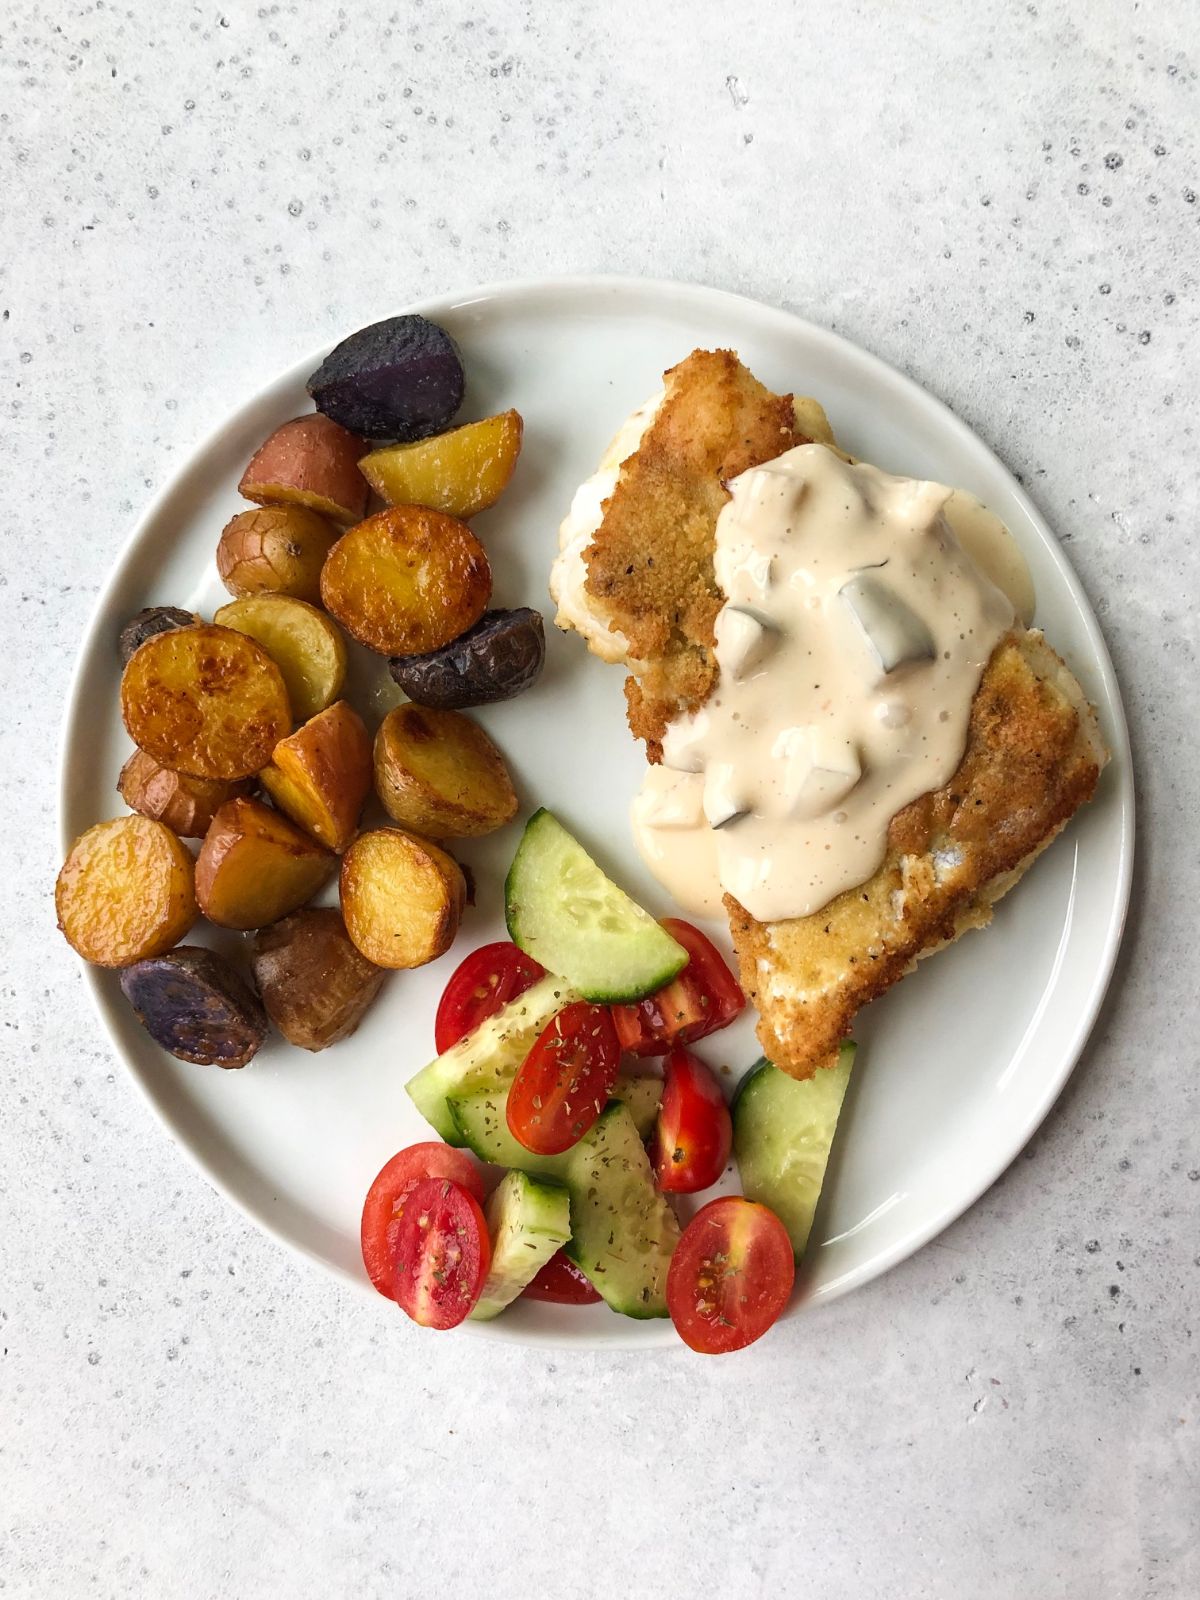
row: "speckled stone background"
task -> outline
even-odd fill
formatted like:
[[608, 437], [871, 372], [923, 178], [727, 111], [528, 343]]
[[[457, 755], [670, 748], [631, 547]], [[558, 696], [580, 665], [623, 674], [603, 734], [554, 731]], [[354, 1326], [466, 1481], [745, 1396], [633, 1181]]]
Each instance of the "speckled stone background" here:
[[[788, 4], [786, 0], [360, 5], [11, 0], [0, 16], [0, 455], [7, 520], [0, 543], [5, 841], [0, 1031], [0, 1589], [24, 1597], [690, 1596], [1083, 1600], [1200, 1595], [1196, 1320], [1200, 1317], [1196, 790], [1198, 225], [1197, 15], [1192, 0]], [[591, 269], [678, 276], [747, 292], [833, 326], [910, 373], [955, 408], [1019, 473], [1059, 531], [1099, 610], [1125, 689], [1138, 767], [1142, 836], [1133, 915], [1112, 997], [1076, 1078], [1022, 1160], [957, 1226], [893, 1274], [731, 1360], [540, 1354], [427, 1335], [291, 1260], [223, 1205], [150, 1120], [100, 1041], [73, 959], [53, 933], [55, 742], [70, 664], [94, 596], [135, 511], [222, 412], [303, 351], [423, 293], [504, 277]]]

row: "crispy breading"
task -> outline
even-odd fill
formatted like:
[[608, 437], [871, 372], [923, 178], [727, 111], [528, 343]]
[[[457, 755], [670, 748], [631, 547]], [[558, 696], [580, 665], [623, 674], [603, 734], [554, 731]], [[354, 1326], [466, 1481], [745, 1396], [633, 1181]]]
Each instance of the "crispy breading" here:
[[624, 634], [634, 674], [626, 683], [630, 725], [655, 761], [666, 724], [681, 710], [700, 706], [716, 681], [712, 627], [723, 600], [712, 573], [716, 518], [729, 497], [726, 481], [808, 439], [795, 428], [791, 397], [771, 394], [729, 350], [696, 351], [664, 375], [667, 396], [634, 455], [626, 462], [586, 557], [587, 592], [614, 629]]

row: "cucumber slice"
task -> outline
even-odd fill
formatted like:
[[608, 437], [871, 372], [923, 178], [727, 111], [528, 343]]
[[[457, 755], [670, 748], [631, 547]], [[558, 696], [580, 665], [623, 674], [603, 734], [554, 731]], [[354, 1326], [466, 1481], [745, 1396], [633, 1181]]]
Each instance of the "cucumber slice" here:
[[462, 1142], [447, 1104], [447, 1096], [500, 1087], [506, 1089], [540, 1032], [557, 1012], [580, 997], [559, 978], [547, 975], [414, 1076], [406, 1086], [410, 1098], [443, 1139], [455, 1145]]
[[687, 962], [687, 953], [657, 922], [612, 882], [550, 812], [542, 808], [529, 819], [505, 884], [506, 918], [510, 938], [550, 971], [560, 974], [589, 1001], [609, 1003], [631, 1002], [657, 990], [672, 980]]
[[797, 1081], [764, 1059], [743, 1079], [732, 1106], [733, 1146], [745, 1196], [774, 1210], [786, 1227], [798, 1259], [805, 1250], [819, 1198], [856, 1048], [852, 1041], [842, 1044], [836, 1066], [818, 1070], [810, 1080]]
[[492, 1246], [491, 1267], [479, 1300], [469, 1315], [475, 1320], [491, 1320], [515, 1299], [552, 1255], [566, 1243], [570, 1235], [570, 1198], [566, 1188], [539, 1180], [521, 1171], [509, 1171], [488, 1199], [485, 1210]]
[[[529, 1151], [514, 1138], [507, 1126], [505, 1104], [508, 1086], [449, 1097], [448, 1106], [455, 1125], [456, 1142], [469, 1148], [479, 1159], [522, 1171], [565, 1179], [570, 1151], [551, 1156], [541, 1156]], [[619, 1077], [612, 1088], [611, 1097], [627, 1105], [640, 1138], [645, 1138], [653, 1126], [661, 1099], [662, 1081], [652, 1077]]]
[[649, 1136], [654, 1126], [662, 1099], [663, 1083], [661, 1078], [650, 1076], [628, 1077], [623, 1075], [618, 1077], [611, 1091], [610, 1099], [619, 1100], [628, 1107], [639, 1136], [643, 1141]]
[[640, 1319], [668, 1316], [665, 1291], [669, 1263], [680, 1236], [679, 1223], [664, 1196], [656, 1189], [650, 1164], [628, 1107], [612, 1102], [586, 1136], [568, 1153], [567, 1182], [571, 1197], [571, 1242], [564, 1248], [613, 1310]]

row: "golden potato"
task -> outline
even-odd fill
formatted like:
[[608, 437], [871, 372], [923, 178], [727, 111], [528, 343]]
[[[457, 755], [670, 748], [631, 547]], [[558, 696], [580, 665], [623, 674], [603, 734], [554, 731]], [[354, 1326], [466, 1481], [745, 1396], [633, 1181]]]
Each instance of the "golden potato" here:
[[336, 857], [318, 845], [282, 815], [259, 801], [240, 797], [220, 807], [206, 835], [195, 867], [196, 898], [204, 915], [220, 926], [243, 930], [263, 927], [303, 905], [322, 887], [336, 869]]
[[380, 725], [373, 748], [376, 790], [388, 814], [403, 826], [436, 837], [466, 837], [487, 834], [511, 821], [518, 808], [517, 797], [500, 751], [481, 727], [462, 713], [404, 704], [391, 711]]
[[324, 415], [315, 413], [293, 419], [276, 430], [255, 453], [239, 484], [239, 492], [247, 499], [263, 505], [296, 505], [330, 518], [346, 526], [362, 517], [367, 501], [367, 486], [356, 465], [367, 448], [364, 442]]
[[163, 822], [179, 836], [200, 838], [205, 834], [217, 809], [228, 800], [248, 791], [249, 783], [200, 778], [172, 771], [144, 751], [136, 750], [122, 767], [117, 786], [122, 798], [131, 810]]
[[512, 410], [411, 443], [396, 444], [371, 451], [358, 462], [359, 470], [388, 505], [412, 504], [431, 508], [457, 518], [467, 518], [493, 505], [511, 480], [521, 448], [523, 424], [519, 411]]
[[130, 815], [97, 824], [76, 839], [59, 874], [55, 894], [58, 925], [74, 949], [88, 961], [106, 967], [123, 967], [170, 950], [187, 932], [197, 918], [193, 860], [188, 850], [163, 822], [139, 815]]
[[435, 959], [447, 950], [457, 933], [466, 896], [465, 878], [456, 861], [436, 845], [399, 829], [385, 828], [361, 834], [350, 846], [341, 860], [340, 891], [342, 912], [348, 934], [359, 951], [377, 966], [398, 969], [415, 968]]
[[244, 632], [206, 623], [157, 634], [144, 641], [126, 665], [121, 682], [121, 710], [126, 729], [137, 746], [172, 770], [204, 778], [232, 780], [253, 776], [270, 758], [273, 748], [292, 727], [292, 709], [281, 671], [266, 650]]
[[221, 581], [234, 596], [243, 597], [266, 593], [278, 593], [314, 603], [320, 599], [320, 570], [339, 533], [328, 521], [299, 505], [260, 508], [239, 513], [225, 526], [216, 550], [216, 564]]
[[305, 722], [339, 697], [346, 675], [346, 646], [340, 631], [321, 611], [307, 602], [283, 595], [257, 595], [233, 601], [217, 610], [215, 623], [253, 638], [263, 647], [281, 671], [296, 721]]
[[384, 971], [367, 960], [350, 940], [339, 912], [332, 908], [310, 908], [298, 911], [255, 935], [253, 970], [262, 1001], [274, 1025], [291, 1044], [310, 1051], [320, 1051], [354, 1033], [385, 978]]
[[491, 594], [491, 569], [482, 546], [464, 522], [421, 507], [397, 506], [378, 513], [347, 532], [333, 548], [321, 573], [322, 603], [353, 637], [372, 650], [388, 655], [416, 654], [438, 649], [472, 626], [483, 614]]
[[276, 746], [272, 761], [260, 774], [260, 781], [278, 807], [327, 847], [339, 853], [346, 848], [357, 828], [362, 807], [371, 786], [372, 757], [370, 736], [359, 716], [344, 699], [323, 710]]

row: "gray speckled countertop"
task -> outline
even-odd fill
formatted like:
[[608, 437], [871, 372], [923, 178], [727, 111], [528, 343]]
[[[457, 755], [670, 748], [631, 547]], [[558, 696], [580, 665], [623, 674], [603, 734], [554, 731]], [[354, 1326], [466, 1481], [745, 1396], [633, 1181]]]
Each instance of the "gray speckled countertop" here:
[[[327, 5], [13, 0], [0, 17], [0, 446], [8, 519], [0, 546], [5, 836], [0, 1114], [0, 1586], [8, 1596], [288, 1597], [697, 1595], [1079, 1600], [1200, 1594], [1197, 1350], [1200, 1226], [1195, 909], [1200, 893], [1196, 843], [1197, 441], [1200, 232], [1196, 16], [1191, 0], [820, 5], [653, 3]], [[419, 294], [504, 277], [591, 269], [698, 279], [796, 309], [873, 349], [941, 396], [1011, 463], [1061, 534], [1100, 614], [1124, 686], [1138, 769], [1141, 839], [1132, 921], [1109, 1003], [1072, 1085], [1025, 1155], [957, 1226], [890, 1275], [730, 1360], [532, 1353], [424, 1335], [285, 1255], [221, 1202], [146, 1114], [100, 1040], [74, 961], [51, 927], [56, 737], [70, 665], [94, 597], [134, 512], [222, 412], [303, 351]]]

